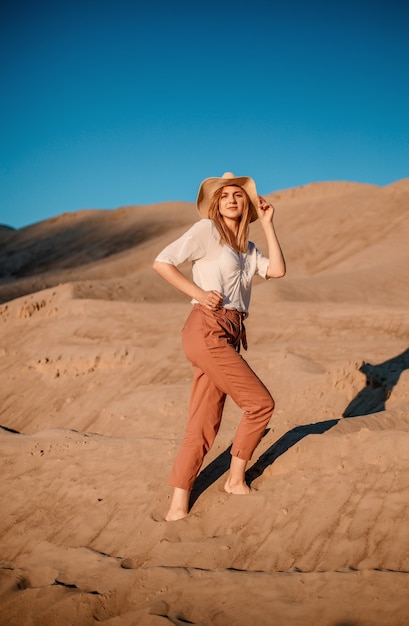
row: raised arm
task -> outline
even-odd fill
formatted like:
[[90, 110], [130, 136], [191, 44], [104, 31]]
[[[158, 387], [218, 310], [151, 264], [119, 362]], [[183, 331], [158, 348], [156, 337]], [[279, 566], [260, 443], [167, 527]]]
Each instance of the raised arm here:
[[273, 222], [274, 211], [274, 207], [266, 202], [260, 195], [259, 198], [259, 206], [257, 207], [257, 211], [260, 221], [262, 227], [266, 237], [268, 248], [269, 266], [267, 272], [267, 276], [271, 278], [280, 278], [284, 276], [286, 272], [286, 266], [285, 261], [275, 230]]

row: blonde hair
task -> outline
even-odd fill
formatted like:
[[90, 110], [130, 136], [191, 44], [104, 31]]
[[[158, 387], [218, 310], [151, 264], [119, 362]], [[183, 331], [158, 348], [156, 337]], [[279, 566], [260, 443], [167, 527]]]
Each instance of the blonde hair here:
[[214, 221], [220, 236], [220, 241], [230, 246], [238, 252], [246, 252], [248, 248], [249, 225], [251, 217], [250, 206], [250, 200], [246, 191], [242, 187], [236, 186], [242, 190], [244, 197], [244, 205], [242, 215], [240, 219], [237, 238], [227, 226], [219, 211], [219, 203], [224, 187], [219, 188], [213, 195], [209, 206], [208, 217]]

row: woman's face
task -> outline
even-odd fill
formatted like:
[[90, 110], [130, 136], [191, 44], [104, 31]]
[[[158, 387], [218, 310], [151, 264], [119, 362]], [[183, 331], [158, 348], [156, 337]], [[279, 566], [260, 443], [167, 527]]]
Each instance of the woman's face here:
[[219, 202], [219, 211], [221, 216], [228, 219], [239, 220], [242, 216], [245, 204], [245, 198], [243, 190], [238, 186], [229, 185], [224, 187], [221, 194]]

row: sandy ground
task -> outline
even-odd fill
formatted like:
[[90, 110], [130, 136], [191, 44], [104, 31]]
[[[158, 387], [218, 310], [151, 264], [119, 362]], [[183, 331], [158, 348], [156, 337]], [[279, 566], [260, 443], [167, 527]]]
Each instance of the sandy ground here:
[[[409, 625], [409, 179], [384, 187], [350, 183], [318, 183], [269, 195], [276, 207], [276, 226], [288, 265], [287, 277], [278, 281], [255, 281], [251, 312], [247, 325], [249, 345], [247, 360], [274, 394], [276, 409], [269, 428], [248, 468], [248, 480], [254, 491], [249, 497], [229, 496], [221, 489], [229, 461], [229, 447], [240, 417], [239, 409], [228, 401], [221, 430], [194, 487], [190, 517], [171, 524], [163, 520], [172, 493], [166, 482], [185, 424], [192, 370], [181, 349], [180, 330], [191, 308], [187, 298], [171, 290], [150, 268], [156, 253], [198, 219], [193, 204], [177, 203], [65, 214], [19, 231], [0, 227], [0, 426], [0, 626], [133, 625], [199, 624], [203, 626], [380, 626]], [[261, 229], [254, 223], [251, 238], [264, 250]]]

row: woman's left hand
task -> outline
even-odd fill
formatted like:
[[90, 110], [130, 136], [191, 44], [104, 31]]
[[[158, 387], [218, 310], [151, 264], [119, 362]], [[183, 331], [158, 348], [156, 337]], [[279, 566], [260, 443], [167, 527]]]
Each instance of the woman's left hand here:
[[262, 196], [258, 196], [259, 206], [258, 204], [257, 210], [258, 216], [261, 222], [272, 222], [274, 213], [274, 209], [273, 205], [269, 204]]

